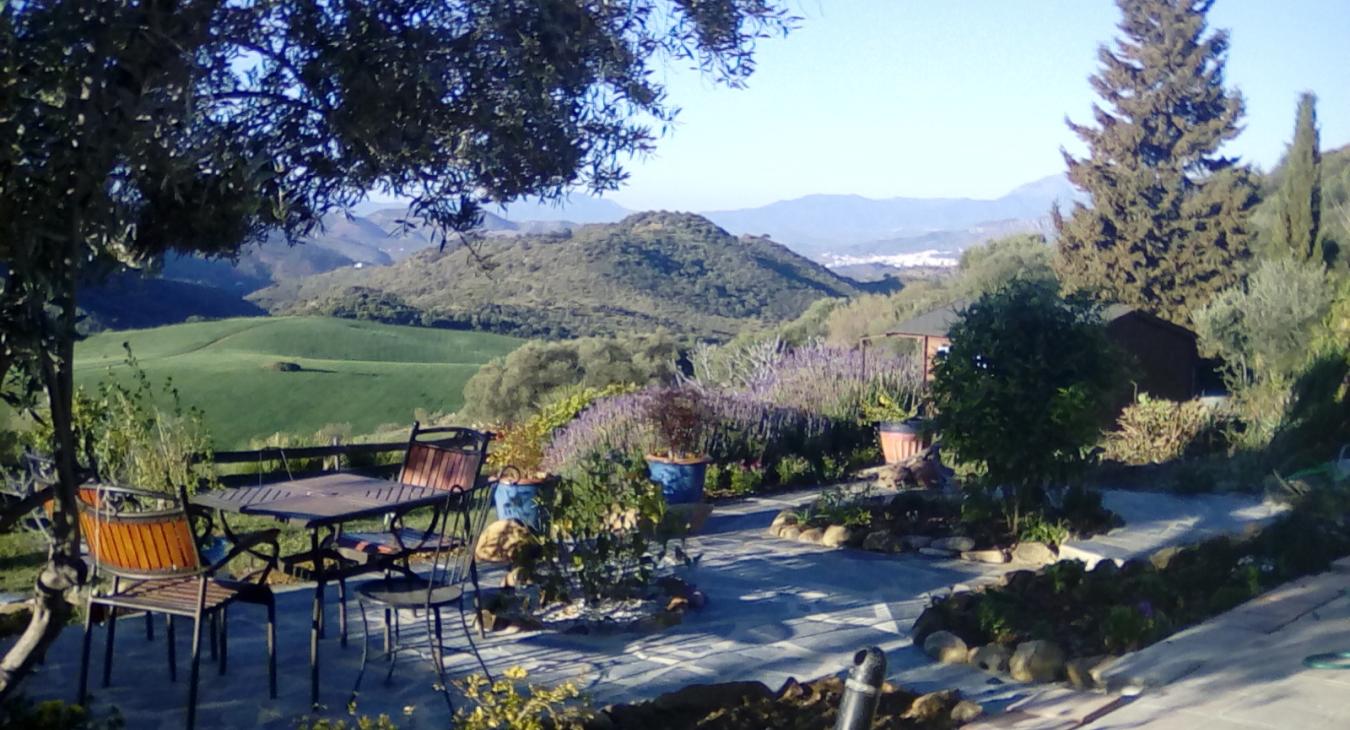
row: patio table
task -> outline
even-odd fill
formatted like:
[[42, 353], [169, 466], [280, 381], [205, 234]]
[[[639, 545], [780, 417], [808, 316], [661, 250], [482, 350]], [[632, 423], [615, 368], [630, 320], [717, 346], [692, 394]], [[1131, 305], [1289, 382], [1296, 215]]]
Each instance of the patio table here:
[[[341, 566], [335, 571], [328, 570], [318, 531], [326, 527], [332, 530], [346, 522], [441, 504], [446, 501], [446, 492], [440, 489], [412, 486], [377, 478], [348, 473], [334, 473], [275, 484], [230, 488], [197, 494], [192, 500], [195, 504], [219, 511], [271, 517], [302, 526], [311, 532], [310, 551], [284, 558], [290, 564], [312, 561], [315, 584], [310, 642], [311, 678], [311, 704], [317, 704], [319, 681], [319, 640], [323, 622], [323, 599], [325, 583], [332, 577], [341, 575]], [[222, 528], [229, 531], [222, 514]], [[340, 559], [335, 553], [334, 563]]]

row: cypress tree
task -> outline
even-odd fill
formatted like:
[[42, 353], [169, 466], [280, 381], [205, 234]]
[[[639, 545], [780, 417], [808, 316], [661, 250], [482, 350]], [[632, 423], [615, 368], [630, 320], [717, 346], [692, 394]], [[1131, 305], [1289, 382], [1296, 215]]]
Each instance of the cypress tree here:
[[1062, 150], [1071, 182], [1089, 194], [1092, 205], [1076, 204], [1068, 218], [1053, 210], [1058, 236], [1055, 267], [1067, 287], [1095, 291], [1101, 298], [1141, 307], [1173, 321], [1184, 322], [1216, 292], [1236, 283], [1250, 254], [1248, 215], [1257, 198], [1253, 174], [1233, 158], [1217, 155], [1218, 147], [1237, 136], [1245, 105], [1240, 94], [1224, 89], [1224, 64], [1229, 42], [1226, 31], [1207, 33], [1206, 14], [1213, 0], [1116, 0], [1123, 14], [1114, 46], [1099, 48], [1100, 70], [1089, 79], [1103, 103], [1094, 105], [1095, 125], [1066, 123], [1088, 146], [1089, 156], [1079, 159]]
[[1315, 110], [1316, 96], [1308, 91], [1300, 96], [1293, 140], [1285, 156], [1278, 198], [1278, 220], [1275, 232], [1275, 251], [1288, 254], [1297, 259], [1311, 259], [1317, 254], [1317, 241], [1320, 223], [1321, 183], [1319, 141]]

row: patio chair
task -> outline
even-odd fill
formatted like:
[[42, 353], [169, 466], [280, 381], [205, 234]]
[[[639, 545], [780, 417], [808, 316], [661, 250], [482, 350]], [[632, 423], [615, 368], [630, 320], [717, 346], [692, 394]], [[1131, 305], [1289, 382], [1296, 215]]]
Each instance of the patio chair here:
[[415, 648], [422, 642], [403, 644], [397, 631], [391, 641], [389, 620], [401, 611], [422, 611], [426, 625], [425, 643], [439, 681], [438, 685], [452, 714], [454, 709], [446, 679], [443, 658], [446, 649], [442, 627], [442, 608], [455, 606], [470, 651], [489, 680], [491, 676], [475, 644], [465, 616], [464, 599], [474, 572], [474, 544], [485, 527], [491, 486], [484, 484], [466, 490], [450, 492], [441, 513], [440, 527], [428, 573], [402, 573], [363, 583], [357, 590], [364, 632], [361, 668], [353, 689], [353, 698], [359, 690], [370, 654], [368, 607], [381, 608], [385, 613], [384, 636], [386, 656], [389, 662], [385, 683], [391, 680], [399, 652]]
[[[459, 547], [461, 536], [443, 530], [444, 513], [437, 508], [426, 529], [405, 525], [405, 514], [390, 515], [383, 531], [337, 532], [332, 543], [343, 557], [366, 566], [365, 570], [350, 570], [338, 580], [340, 641], [345, 647], [347, 635], [345, 578], [359, 572], [396, 571], [411, 575], [411, 560], [416, 557], [424, 557], [438, 550]], [[415, 421], [398, 479], [401, 484], [439, 489], [453, 493], [473, 489], [479, 481], [482, 467], [485, 462], [490, 435], [476, 430], [456, 427], [423, 428]], [[471, 579], [476, 590], [478, 584], [476, 566], [471, 566]]]
[[[105, 593], [91, 589], [86, 609], [77, 702], [85, 703], [94, 614], [97, 609], [105, 613], [107, 625], [102, 680], [104, 687], [109, 686], [118, 612], [125, 611], [166, 614], [169, 618], [168, 641], [171, 679], [176, 679], [172, 617], [185, 615], [194, 621], [186, 728], [194, 728], [198, 690], [200, 647], [203, 620], [221, 618], [223, 639], [226, 611], [236, 601], [264, 606], [267, 614], [269, 696], [276, 698], [275, 600], [266, 580], [268, 569], [263, 569], [256, 583], [221, 579], [214, 574], [235, 557], [269, 542], [276, 555], [276, 532], [255, 534], [250, 541], [237, 543], [222, 559], [208, 566], [201, 559], [185, 494], [174, 495], [120, 487], [92, 485], [79, 488], [78, 497], [80, 527], [96, 573], [106, 573], [111, 580]], [[222, 640], [218, 668], [223, 675], [228, 657]]]

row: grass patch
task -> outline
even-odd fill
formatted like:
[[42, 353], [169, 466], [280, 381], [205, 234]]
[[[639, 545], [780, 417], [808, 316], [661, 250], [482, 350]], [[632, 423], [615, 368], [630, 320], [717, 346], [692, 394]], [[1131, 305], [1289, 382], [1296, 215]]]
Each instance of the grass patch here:
[[[463, 384], [489, 359], [509, 353], [523, 342], [517, 338], [477, 332], [453, 331], [317, 317], [231, 319], [98, 334], [78, 344], [76, 352], [76, 382], [90, 390], [108, 376], [128, 383], [134, 373], [125, 366], [122, 343], [129, 343], [153, 384], [171, 380], [186, 405], [201, 409], [217, 449], [246, 448], [250, 440], [278, 433], [311, 434], [330, 424], [349, 424], [354, 433], [369, 433], [389, 423], [410, 423], [416, 411], [451, 413], [461, 408]], [[300, 367], [296, 372], [273, 367], [279, 361]]]

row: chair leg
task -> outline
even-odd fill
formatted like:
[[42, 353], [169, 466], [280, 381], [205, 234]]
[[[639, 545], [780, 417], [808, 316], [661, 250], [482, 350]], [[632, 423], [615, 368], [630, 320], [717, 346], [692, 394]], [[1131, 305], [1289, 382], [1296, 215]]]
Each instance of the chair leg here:
[[384, 608], [384, 626], [383, 630], [384, 638], [384, 650], [387, 656], [391, 655], [392, 647], [392, 618], [390, 609]]
[[214, 662], [218, 659], [219, 629], [219, 620], [217, 614], [212, 614], [208, 620], [208, 633], [209, 639], [208, 643], [210, 659]]
[[86, 606], [84, 621], [84, 631], [82, 641], [80, 676], [79, 678], [77, 694], [77, 704], [84, 705], [87, 697], [87, 688], [88, 668], [90, 656], [92, 633], [92, 597]]
[[432, 660], [438, 679], [438, 688], [441, 692], [451, 715], [454, 716], [454, 708], [445, 674], [443, 655], [443, 636], [440, 607], [438, 606], [433, 609], [434, 621], [434, 638], [429, 636], [429, 642], [432, 643], [431, 652]]
[[219, 644], [220, 644], [218, 673], [222, 676], [226, 674], [228, 655], [228, 606], [222, 606], [218, 612], [219, 630]]
[[341, 647], [345, 648], [348, 643], [347, 612], [346, 585], [345, 578], [338, 580], [338, 594], [339, 642]]
[[170, 681], [175, 683], [177, 676], [176, 669], [176, 643], [175, 618], [173, 614], [166, 614], [166, 640]]
[[189, 681], [188, 712], [186, 727], [191, 730], [195, 727], [195, 718], [198, 689], [200, 658], [200, 649], [202, 629], [202, 622], [200, 617], [195, 617], [193, 623], [193, 633]]
[[493, 682], [491, 675], [481, 655], [473, 638], [465, 616], [461, 596], [461, 601], [458, 605], [460, 618], [467, 642], [473, 655], [479, 664], [489, 682]]
[[154, 631], [153, 614], [149, 611], [144, 612], [144, 618], [146, 638], [147, 642], [150, 642], [154, 640]]
[[[369, 654], [369, 628], [366, 613], [366, 607], [364, 601], [359, 601], [359, 606], [363, 630], [363, 642], [360, 668], [352, 690], [350, 704], [355, 704], [367, 665]], [[388, 635], [386, 630], [386, 653], [388, 650]]]
[[269, 696], [274, 700], [277, 696], [277, 686], [276, 637], [275, 627], [276, 609], [274, 600], [267, 603], [267, 639], [269, 686]]
[[110, 685], [112, 661], [114, 648], [117, 619], [117, 608], [109, 606], [108, 613], [104, 661], [103, 663], [102, 686], [106, 688]]

